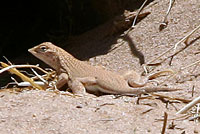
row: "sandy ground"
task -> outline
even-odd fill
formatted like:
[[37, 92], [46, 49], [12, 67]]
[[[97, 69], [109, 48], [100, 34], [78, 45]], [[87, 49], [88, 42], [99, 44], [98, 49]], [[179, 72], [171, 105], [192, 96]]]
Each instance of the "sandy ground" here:
[[[189, 121], [191, 115], [187, 118], [176, 119], [175, 113], [186, 104], [179, 101], [166, 99], [162, 100], [154, 97], [143, 99], [136, 105], [137, 97], [129, 97], [127, 96], [116, 98], [112, 95], [105, 95], [98, 97], [95, 96], [91, 97], [73, 97], [65, 95], [60, 95], [50, 91], [26, 90], [19, 92], [8, 90], [1, 90], [0, 95], [0, 134], [31, 134], [35, 133], [40, 134], [68, 134], [72, 133], [95, 134], [101, 133], [112, 134], [152, 134], [161, 133], [163, 121], [159, 119], [163, 119], [164, 112], [168, 112], [168, 118], [166, 134], [196, 134], [200, 133], [199, 122]], [[136, 70], [142, 74], [143, 69], [140, 63], [147, 63], [171, 47], [181, 39], [189, 32], [199, 25], [200, 15], [200, 2], [197, 0], [176, 0], [168, 18], [168, 26], [159, 32], [159, 25], [164, 18], [165, 13], [168, 7], [168, 0], [156, 0], [146, 6], [143, 12], [151, 12], [149, 15], [139, 22], [136, 26], [127, 36], [123, 37], [118, 34], [108, 34], [110, 30], [104, 25], [96, 29], [86, 33], [67, 42], [66, 50], [68, 50], [74, 55], [80, 59], [87, 59], [94, 64], [99, 64], [104, 66], [113, 71]], [[181, 68], [200, 60], [200, 29], [188, 39], [188, 47], [182, 42], [175, 51], [171, 51], [153, 63], [162, 63], [159, 65], [150, 67], [152, 73], [160, 70], [171, 69], [177, 71]], [[184, 90], [171, 93], [158, 93], [172, 97], [177, 97], [190, 100], [196, 97], [200, 94], [200, 68], [198, 64], [183, 70], [174, 77], [166, 81], [163, 85], [170, 87], [182, 88]], [[191, 93], [193, 87], [195, 87], [194, 96], [192, 97]], [[163, 77], [158, 79], [161, 82], [168, 77]], [[81, 45], [80, 47], [75, 47]]]

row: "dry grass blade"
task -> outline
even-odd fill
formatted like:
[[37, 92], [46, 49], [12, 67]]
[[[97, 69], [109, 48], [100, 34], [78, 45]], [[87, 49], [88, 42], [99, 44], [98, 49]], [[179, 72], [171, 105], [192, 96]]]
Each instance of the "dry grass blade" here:
[[[47, 74], [48, 74], [48, 72], [39, 67], [35, 65], [8, 65], [8, 66], [3, 68], [3, 69], [0, 70], [0, 73], [2, 73], [12, 68], [35, 68]], [[5, 64], [6, 63], [0, 62], [0, 64]], [[2, 65], [2, 66], [3, 66], [4, 65]]]
[[190, 36], [196, 31], [200, 28], [200, 25], [194, 29], [188, 34], [179, 41], [173, 46], [167, 50], [165, 51], [157, 57], [147, 63], [147, 65], [151, 64], [160, 58], [167, 53], [173, 49], [175, 50], [179, 44], [185, 41], [187, 41]]
[[43, 83], [48, 84], [48, 82], [41, 77], [43, 76], [40, 76], [32, 67], [31, 69], [32, 71]]
[[167, 69], [162, 71], [161, 71], [157, 73], [155, 73], [149, 76], [149, 80], [151, 80], [161, 76], [165, 76], [167, 74], [174, 74], [175, 72], [171, 69]]
[[[20, 72], [15, 68], [11, 68], [8, 70], [11, 74], [12, 73], [20, 77], [23, 81], [27, 81], [28, 82], [34, 87], [40, 90], [43, 90], [43, 88], [37, 84], [30, 78]], [[0, 62], [1, 66], [5, 68], [8, 67], [10, 66], [3, 62]]]
[[180, 101], [184, 103], [188, 103], [192, 101], [192, 100], [185, 99], [176, 97], [172, 97], [164, 95], [157, 94], [155, 93], [151, 93], [152, 96], [156, 96], [162, 98], [166, 98], [170, 100], [176, 100]]
[[138, 17], [140, 13], [143, 9], [145, 5], [148, 0], [145, 0], [144, 2], [137, 13], [137, 15], [136, 15], [132, 24], [131, 28], [134, 28]]
[[161, 85], [165, 84], [166, 80], [167, 82], [168, 80], [173, 78], [179, 73], [187, 68], [191, 67], [192, 66], [196, 65], [200, 63], [200, 60], [197, 61], [188, 65], [184, 67], [182, 67], [176, 72], [172, 75], [170, 76], [161, 83], [159, 84]]
[[196, 65], [200, 63], [200, 60], [197, 61], [187, 66], [181, 68], [180, 70], [185, 70], [185, 69], [190, 67], [194, 65]]
[[187, 111], [198, 103], [200, 103], [200, 96], [196, 98], [191, 102], [189, 103], [177, 112], [176, 114], [183, 114], [187, 112]]
[[165, 111], [164, 113], [164, 117], [163, 126], [161, 134], [165, 134], [165, 133], [167, 122], [168, 115]]
[[168, 9], [163, 21], [161, 24], [159, 28], [160, 31], [164, 29], [167, 25], [167, 18], [175, 1], [176, 0], [170, 0]]

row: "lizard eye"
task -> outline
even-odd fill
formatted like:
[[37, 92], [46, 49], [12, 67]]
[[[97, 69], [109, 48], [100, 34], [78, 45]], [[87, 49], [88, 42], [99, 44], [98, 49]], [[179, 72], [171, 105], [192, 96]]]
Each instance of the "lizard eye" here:
[[47, 51], [47, 47], [45, 46], [41, 46], [40, 48], [41, 52], [46, 52]]

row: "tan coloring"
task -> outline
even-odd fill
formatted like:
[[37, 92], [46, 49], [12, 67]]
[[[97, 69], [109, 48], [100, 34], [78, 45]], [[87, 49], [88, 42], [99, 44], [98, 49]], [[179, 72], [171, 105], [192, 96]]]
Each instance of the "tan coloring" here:
[[[32, 48], [28, 50], [28, 51], [41, 60], [50, 66], [55, 69], [59, 77], [57, 84], [57, 88], [59, 88], [63, 86], [66, 82], [74, 94], [83, 94], [87, 91], [86, 90], [91, 92], [98, 93], [100, 92], [112, 94], [133, 95], [137, 95], [145, 93], [161, 91], [172, 91], [181, 90], [179, 89], [174, 89], [163, 87], [145, 87], [145, 86], [148, 81], [148, 79], [143, 83], [138, 83], [138, 82], [140, 78], [138, 74], [134, 71], [130, 71], [126, 73], [123, 75], [121, 75], [117, 73], [106, 70], [103, 68], [95, 66], [90, 65], [83, 61], [80, 61], [64, 50], [60, 48], [49, 42], [45, 42]], [[163, 72], [158, 72], [160, 73], [155, 74], [153, 75], [158, 75]]]

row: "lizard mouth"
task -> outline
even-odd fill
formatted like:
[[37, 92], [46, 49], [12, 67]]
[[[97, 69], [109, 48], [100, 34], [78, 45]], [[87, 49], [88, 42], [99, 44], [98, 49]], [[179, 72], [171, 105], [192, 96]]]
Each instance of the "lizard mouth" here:
[[40, 59], [38, 56], [38, 54], [35, 50], [34, 48], [30, 48], [29, 50], [28, 48], [28, 52], [29, 52], [36, 57], [38, 57]]

